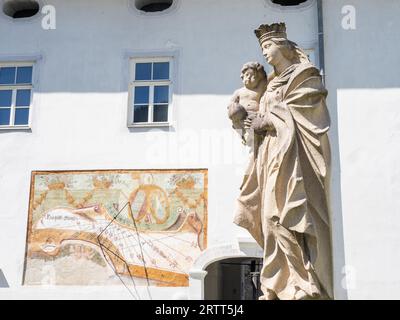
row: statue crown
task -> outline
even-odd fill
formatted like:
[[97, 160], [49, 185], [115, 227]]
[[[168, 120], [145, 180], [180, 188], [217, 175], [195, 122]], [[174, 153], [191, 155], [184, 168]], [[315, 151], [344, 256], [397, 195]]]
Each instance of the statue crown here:
[[286, 27], [285, 23], [274, 23], [270, 25], [266, 24], [261, 25], [254, 31], [260, 43], [261, 43], [272, 38], [283, 38], [287, 39], [286, 28]]

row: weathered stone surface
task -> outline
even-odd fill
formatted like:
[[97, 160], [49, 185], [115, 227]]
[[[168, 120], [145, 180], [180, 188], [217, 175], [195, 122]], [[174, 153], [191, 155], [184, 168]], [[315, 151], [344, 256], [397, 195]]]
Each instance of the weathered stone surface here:
[[[327, 134], [330, 124], [330, 120], [326, 104], [327, 91], [324, 87], [319, 71], [309, 60], [304, 51], [286, 37], [286, 27], [284, 23], [268, 25], [261, 25], [255, 32], [265, 57], [274, 70], [263, 83], [266, 87], [257, 86], [253, 78], [253, 87], [247, 86], [252, 83], [244, 81], [245, 87], [236, 91], [229, 107], [229, 115], [233, 122], [234, 128], [249, 132], [255, 132], [253, 142], [254, 152], [250, 152], [250, 162], [242, 183], [235, 220], [236, 224], [247, 229], [264, 250], [264, 259], [261, 274], [261, 286], [264, 294], [260, 299], [320, 299], [333, 298], [330, 223], [328, 195], [330, 152]], [[243, 107], [248, 112], [245, 120], [241, 114]], [[246, 140], [245, 133], [241, 137]]]

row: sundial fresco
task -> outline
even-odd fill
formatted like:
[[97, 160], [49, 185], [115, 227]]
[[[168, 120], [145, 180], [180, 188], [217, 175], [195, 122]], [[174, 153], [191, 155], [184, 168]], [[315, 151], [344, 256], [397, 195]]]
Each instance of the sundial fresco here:
[[24, 281], [25, 285], [113, 285], [133, 281], [134, 285], [173, 286], [188, 286], [188, 273], [194, 261], [207, 246], [207, 170], [114, 170], [104, 171], [37, 172], [32, 173]]

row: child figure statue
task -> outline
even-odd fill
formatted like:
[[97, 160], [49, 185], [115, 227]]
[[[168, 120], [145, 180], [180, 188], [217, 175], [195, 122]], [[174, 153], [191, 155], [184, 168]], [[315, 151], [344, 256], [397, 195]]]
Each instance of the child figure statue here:
[[234, 92], [231, 101], [231, 103], [228, 107], [228, 114], [233, 124], [233, 128], [241, 131], [242, 143], [252, 147], [253, 144], [254, 131], [250, 133], [251, 129], [245, 129], [244, 120], [254, 118], [259, 110], [260, 101], [266, 89], [268, 82], [266, 73], [263, 66], [257, 62], [249, 62], [244, 64], [241, 70], [241, 76], [244, 86]]

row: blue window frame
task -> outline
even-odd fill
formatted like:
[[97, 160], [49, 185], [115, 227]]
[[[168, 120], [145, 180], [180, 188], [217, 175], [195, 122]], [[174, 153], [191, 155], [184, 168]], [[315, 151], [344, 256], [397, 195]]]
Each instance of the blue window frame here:
[[32, 83], [33, 73], [33, 65], [28, 63], [20, 63], [12, 64], [8, 63], [4, 64], [0, 63], [0, 128], [5, 127], [24, 127], [29, 126], [29, 117], [30, 113], [33, 87]]
[[168, 124], [170, 120], [169, 118], [171, 102], [172, 83], [171, 74], [171, 58], [139, 58], [137, 59], [132, 59], [132, 79], [130, 85], [130, 95], [129, 116], [128, 125], [135, 125], [151, 124], [155, 125], [164, 124]]

